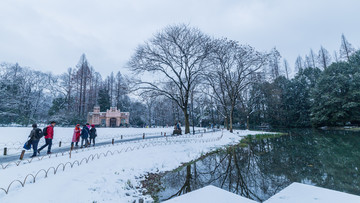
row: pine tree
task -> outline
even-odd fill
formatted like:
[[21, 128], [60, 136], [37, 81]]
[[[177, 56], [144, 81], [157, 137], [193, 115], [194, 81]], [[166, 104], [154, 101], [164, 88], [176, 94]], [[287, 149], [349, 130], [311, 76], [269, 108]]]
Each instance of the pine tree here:
[[343, 125], [349, 122], [354, 123], [360, 123], [360, 66], [352, 66], [348, 63], [342, 62], [338, 63], [334, 63], [326, 69], [320, 78], [312, 94], [312, 99], [314, 100], [312, 108], [312, 120], [315, 125]]
[[111, 103], [110, 94], [109, 96], [109, 91], [106, 87], [105, 85], [101, 87], [99, 91], [98, 100], [98, 104], [100, 107], [100, 111], [104, 112], [108, 109], [110, 109]]

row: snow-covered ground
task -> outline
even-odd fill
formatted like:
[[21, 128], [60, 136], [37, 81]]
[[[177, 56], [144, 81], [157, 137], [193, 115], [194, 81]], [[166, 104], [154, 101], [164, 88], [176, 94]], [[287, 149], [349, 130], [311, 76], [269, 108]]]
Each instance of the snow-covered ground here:
[[[222, 132], [207, 133], [202, 136], [179, 136], [175, 137], [161, 138], [154, 140], [143, 140], [140, 142], [122, 143], [113, 146], [109, 145], [105, 147], [93, 148], [76, 153], [73, 152], [70, 159], [69, 154], [62, 156], [47, 158], [40, 160], [35, 159], [30, 163], [26, 162], [22, 162], [19, 166], [13, 165], [5, 169], [0, 169], [0, 188], [7, 190], [10, 183], [14, 180], [20, 180], [22, 183], [27, 175], [28, 177], [23, 188], [19, 182], [14, 182], [10, 187], [7, 195], [0, 189], [0, 202], [130, 202], [142, 198], [151, 203], [151, 196], [142, 196], [141, 181], [146, 173], [157, 173], [172, 170], [178, 167], [182, 164], [198, 158], [203, 154], [224, 146], [237, 143], [241, 140], [241, 136], [249, 134], [258, 134], [262, 132], [246, 131], [239, 131], [233, 134], [226, 131]], [[156, 129], [123, 129], [129, 134], [156, 133], [163, 132], [166, 130], [160, 128]], [[72, 129], [62, 129], [58, 128], [54, 135], [64, 138], [68, 133], [72, 135]], [[115, 131], [121, 129], [104, 129], [104, 133], [125, 134], [125, 132], [121, 132]], [[33, 176], [36, 176], [36, 182], [32, 184]], [[47, 177], [45, 179], [45, 171], [48, 171]], [[74, 164], [72, 168], [70, 164]]]

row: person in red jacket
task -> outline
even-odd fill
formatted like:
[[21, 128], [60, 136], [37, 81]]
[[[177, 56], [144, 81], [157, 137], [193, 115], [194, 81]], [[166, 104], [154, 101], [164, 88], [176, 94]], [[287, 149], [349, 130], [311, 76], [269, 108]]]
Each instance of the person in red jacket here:
[[40, 149], [39, 147], [38, 152], [40, 155], [40, 151], [47, 146], [48, 146], [47, 154], [51, 154], [51, 152], [52, 140], [54, 135], [54, 131], [53, 129], [56, 123], [55, 121], [52, 121], [48, 127], [47, 125], [47, 135], [45, 137], [45, 145], [43, 145]]
[[77, 124], [75, 127], [72, 140], [71, 145], [72, 146], [73, 146], [75, 142], [77, 144], [74, 146], [78, 146], [78, 141], [79, 143], [81, 131], [80, 124]]

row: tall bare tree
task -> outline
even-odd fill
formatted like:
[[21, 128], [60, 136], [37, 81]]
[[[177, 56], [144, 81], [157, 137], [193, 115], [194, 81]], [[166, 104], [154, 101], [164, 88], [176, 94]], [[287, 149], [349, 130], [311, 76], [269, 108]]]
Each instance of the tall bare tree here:
[[355, 52], [355, 50], [351, 44], [346, 40], [348, 39], [346, 39], [344, 34], [342, 34], [341, 39], [340, 56], [340, 58], [344, 59], [348, 61], [350, 60], [350, 58], [351, 54]]
[[322, 46], [321, 47], [319, 51], [318, 58], [318, 62], [323, 69], [326, 69], [330, 63], [331, 61], [331, 57], [328, 51]]
[[315, 68], [316, 66], [316, 56], [312, 49], [310, 49], [309, 58], [310, 56], [311, 63], [311, 67]]
[[78, 115], [80, 116], [84, 116], [86, 112], [85, 112], [88, 108], [86, 99], [89, 97], [85, 96], [88, 94], [88, 89], [89, 83], [91, 76], [90, 66], [87, 59], [86, 58], [85, 54], [82, 54], [78, 63], [76, 67], [77, 67], [76, 76], [76, 81], [78, 84], [78, 90], [79, 88], [78, 95], [79, 93], [78, 100]]
[[202, 73], [207, 66], [205, 62], [210, 50], [210, 38], [198, 29], [182, 24], [181, 25], [169, 26], [159, 32], [151, 39], [144, 44], [139, 46], [129, 62], [130, 69], [135, 73], [147, 73], [154, 78], [152, 81], [142, 81], [138, 83], [138, 88], [143, 93], [151, 92], [155, 95], [162, 95], [172, 100], [180, 107], [184, 114], [185, 120], [185, 133], [190, 133], [189, 122], [189, 116], [188, 107], [190, 95], [193, 86], [198, 83]]
[[298, 56], [295, 62], [295, 72], [298, 72], [299, 70], [304, 68], [303, 65], [303, 60], [301, 56]]
[[339, 59], [337, 51], [334, 51], [334, 59], [336, 63], [339, 62]]
[[233, 130], [233, 115], [235, 106], [238, 100], [241, 96], [241, 94], [245, 87], [251, 83], [250, 76], [262, 67], [266, 62], [268, 55], [265, 55], [256, 51], [252, 47], [244, 45], [239, 45], [237, 42], [225, 39], [221, 39], [213, 41], [213, 50], [211, 56], [213, 68], [206, 72], [208, 84], [212, 89], [213, 98], [217, 100], [222, 105], [225, 117], [225, 120], [229, 120], [229, 129], [231, 133]]
[[111, 106], [114, 106], [115, 104], [115, 92], [114, 88], [115, 84], [115, 79], [114, 74], [112, 71], [109, 77], [108, 75], [109, 87], [109, 94], [110, 96]]
[[279, 77], [280, 75], [280, 62], [281, 56], [279, 52], [276, 48], [273, 48], [270, 53], [269, 56], [269, 64], [270, 72], [272, 79], [275, 79]]
[[289, 79], [290, 66], [289, 65], [287, 60], [285, 59], [284, 58], [283, 63], [285, 71], [286, 78]]

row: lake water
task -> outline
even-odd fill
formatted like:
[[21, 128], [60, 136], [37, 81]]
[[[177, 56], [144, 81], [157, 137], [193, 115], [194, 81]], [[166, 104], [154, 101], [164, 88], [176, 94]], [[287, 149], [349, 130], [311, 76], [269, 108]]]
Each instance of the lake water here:
[[227, 149], [212, 153], [173, 171], [149, 179], [147, 186], [151, 193], [154, 199], [162, 201], [194, 190], [209, 185], [213, 185], [254, 200], [261, 202], [266, 200], [293, 182], [298, 182], [322, 187], [353, 194], [360, 195], [360, 132], [340, 131], [328, 131], [309, 129], [284, 131], [290, 134], [278, 137], [271, 137], [263, 139], [252, 139], [247, 147], [234, 146]]

